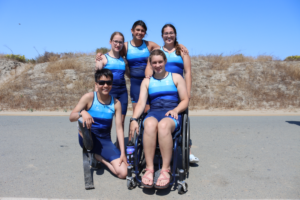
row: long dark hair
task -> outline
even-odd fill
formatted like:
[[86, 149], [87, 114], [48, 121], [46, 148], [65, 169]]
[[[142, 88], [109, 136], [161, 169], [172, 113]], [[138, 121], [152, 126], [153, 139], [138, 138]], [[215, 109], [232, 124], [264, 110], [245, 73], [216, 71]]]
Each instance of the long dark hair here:
[[162, 29], [161, 32], [162, 32], [162, 36], [163, 36], [164, 30], [166, 27], [171, 27], [173, 30], [175, 34], [175, 39], [174, 44], [176, 51], [176, 55], [181, 55], [181, 49], [177, 40], [177, 32], [175, 27], [171, 24], [165, 24]]

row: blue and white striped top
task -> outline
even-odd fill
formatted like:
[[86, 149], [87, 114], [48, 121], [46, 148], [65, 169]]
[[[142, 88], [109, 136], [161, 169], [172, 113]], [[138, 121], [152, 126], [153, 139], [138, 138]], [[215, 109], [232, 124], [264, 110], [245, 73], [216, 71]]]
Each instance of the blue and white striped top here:
[[109, 105], [102, 104], [98, 99], [97, 96], [97, 92], [94, 92], [94, 97], [93, 102], [91, 107], [87, 112], [93, 117], [94, 121], [92, 124], [91, 128], [91, 132], [98, 136], [99, 137], [106, 137], [110, 135], [112, 123], [112, 120], [115, 113], [114, 100], [113, 96], [111, 96], [111, 101]]
[[162, 111], [164, 110], [168, 111], [173, 109], [178, 106], [179, 101], [179, 97], [177, 88], [173, 81], [172, 74], [170, 71], [167, 76], [168, 77], [166, 77], [162, 79], [156, 79], [153, 77], [150, 78], [149, 86], [148, 90], [149, 94], [150, 109], [151, 111], [156, 110]]
[[126, 58], [128, 62], [128, 65], [130, 69], [130, 74], [131, 78], [134, 78], [141, 79], [145, 78], [145, 69], [147, 65], [148, 58], [150, 54], [150, 53], [144, 40], [143, 41], [142, 45], [138, 47], [132, 46], [131, 42], [129, 41], [128, 43], [127, 54]]
[[183, 76], [184, 65], [182, 57], [180, 55], [176, 55], [176, 50], [171, 53], [170, 54], [163, 49], [163, 47], [161, 47], [161, 49], [165, 54], [167, 58], [167, 62], [165, 66], [165, 70], [169, 72], [181, 74], [179, 75]]

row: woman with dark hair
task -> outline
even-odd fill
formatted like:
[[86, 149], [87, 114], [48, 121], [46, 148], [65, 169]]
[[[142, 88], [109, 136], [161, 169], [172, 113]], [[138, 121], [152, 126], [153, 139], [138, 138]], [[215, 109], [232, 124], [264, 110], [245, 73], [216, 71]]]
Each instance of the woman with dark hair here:
[[[92, 131], [93, 149], [89, 152], [94, 154], [96, 159], [106, 165], [113, 174], [122, 179], [126, 178], [127, 172], [127, 160], [124, 148], [124, 134], [122, 126], [121, 113], [121, 103], [111, 95], [109, 93], [112, 88], [113, 80], [113, 75], [111, 71], [107, 69], [96, 70], [95, 77], [95, 86], [97, 91], [88, 93], [82, 96], [78, 103], [71, 113], [69, 119], [72, 123], [82, 117], [82, 124]], [[115, 115], [116, 128], [120, 149], [120, 150], [111, 142], [111, 132], [112, 120]], [[82, 148], [84, 147], [83, 140], [83, 136], [81, 132], [78, 132], [79, 143]]]
[[155, 152], [157, 138], [162, 157], [162, 168], [155, 187], [159, 189], [163, 189], [168, 187], [170, 182], [170, 165], [172, 154], [173, 142], [172, 137], [172, 133], [180, 129], [181, 123], [181, 113], [187, 109], [189, 101], [185, 82], [181, 75], [174, 73], [168, 72], [164, 69], [167, 62], [167, 59], [163, 51], [157, 49], [152, 51], [149, 57], [149, 61], [152, 68], [155, 73], [150, 79], [144, 79], [141, 86], [139, 99], [137, 103], [136, 108], [130, 121], [130, 135], [132, 136], [135, 131], [139, 134], [139, 130], [137, 120], [143, 112], [149, 97], [150, 109], [143, 122], [144, 128], [143, 141], [143, 145], [146, 162], [146, 172], [142, 178], [142, 185], [146, 188], [153, 188], [154, 164], [153, 160]]
[[[130, 91], [130, 95], [132, 103], [133, 111], [135, 110], [136, 103], [138, 102], [140, 90], [140, 86], [142, 82], [145, 77], [145, 70], [150, 52], [161, 47], [155, 43], [150, 41], [143, 40], [146, 34], [147, 30], [147, 26], [142, 20], [138, 20], [132, 25], [131, 31], [133, 38], [131, 41], [124, 43], [124, 47], [121, 53], [120, 51], [121, 56], [125, 57], [128, 63], [127, 74], [130, 78], [130, 84], [131, 82]], [[96, 60], [100, 60], [100, 53], [98, 53], [96, 59]], [[146, 110], [150, 109], [149, 108], [148, 104], [145, 109]]]

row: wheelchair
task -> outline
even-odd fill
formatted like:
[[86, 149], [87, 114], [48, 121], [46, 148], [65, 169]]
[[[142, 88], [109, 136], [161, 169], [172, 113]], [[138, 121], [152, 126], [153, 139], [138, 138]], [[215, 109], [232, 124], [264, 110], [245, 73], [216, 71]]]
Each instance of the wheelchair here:
[[[171, 163], [171, 174], [170, 187], [177, 183], [177, 188], [179, 195], [187, 192], [188, 188], [188, 184], [184, 180], [189, 174], [189, 157], [190, 149], [189, 145], [190, 135], [190, 121], [188, 115], [188, 110], [182, 113], [182, 124], [181, 129], [173, 134], [173, 153]], [[141, 179], [140, 174], [144, 168], [146, 163], [145, 158], [143, 152], [143, 135], [144, 129], [142, 123], [147, 114], [148, 113], [144, 113], [138, 118], [139, 130], [139, 135], [135, 132], [132, 138], [133, 144], [134, 142], [133, 162], [132, 161], [132, 156], [126, 157], [129, 158], [129, 163], [134, 163], [128, 166], [127, 171], [128, 169], [126, 180], [127, 178], [127, 188], [130, 190], [141, 184]], [[156, 165], [155, 163], [155, 168], [161, 169], [162, 158], [161, 156], [158, 141], [157, 144], [154, 158]], [[182, 160], [177, 161], [179, 156]], [[182, 151], [179, 154], [178, 151]], [[154, 178], [154, 184], [156, 181]]]

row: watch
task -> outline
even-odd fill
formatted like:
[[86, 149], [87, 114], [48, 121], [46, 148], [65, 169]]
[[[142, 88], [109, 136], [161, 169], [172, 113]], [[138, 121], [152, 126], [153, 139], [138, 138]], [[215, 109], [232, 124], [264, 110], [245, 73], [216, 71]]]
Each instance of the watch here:
[[131, 117], [130, 119], [130, 123], [133, 121], [139, 121], [135, 118]]
[[82, 111], [78, 112], [79, 118], [82, 117], [81, 112]]

